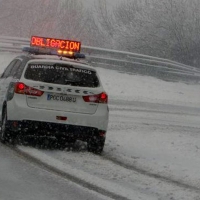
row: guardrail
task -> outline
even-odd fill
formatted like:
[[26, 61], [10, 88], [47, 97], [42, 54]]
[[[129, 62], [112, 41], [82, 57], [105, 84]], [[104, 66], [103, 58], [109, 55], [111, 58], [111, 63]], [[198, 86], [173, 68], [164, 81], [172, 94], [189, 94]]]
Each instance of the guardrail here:
[[[104, 67], [117, 70], [123, 72], [136, 74], [147, 75], [157, 77], [166, 80], [171, 81], [200, 82], [200, 70], [197, 68], [166, 59], [151, 56], [128, 52], [94, 47], [84, 46], [83, 44], [82, 48], [82, 52], [85, 53], [88, 61], [89, 62], [96, 66]], [[0, 36], [0, 51], [16, 52], [20, 52], [24, 46], [29, 46], [30, 42], [28, 38]]]

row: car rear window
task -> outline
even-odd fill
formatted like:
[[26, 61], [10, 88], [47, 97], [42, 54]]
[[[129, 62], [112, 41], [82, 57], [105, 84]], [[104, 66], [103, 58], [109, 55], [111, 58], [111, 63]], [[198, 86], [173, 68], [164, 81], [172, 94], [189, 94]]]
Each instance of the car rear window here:
[[27, 66], [24, 77], [31, 80], [45, 82], [55, 84], [70, 85], [74, 86], [87, 87], [98, 87], [99, 85], [99, 81], [95, 71], [90, 70], [76, 67], [72, 65], [62, 64], [56, 64], [58, 63], [52, 64], [44, 64], [32, 63]]

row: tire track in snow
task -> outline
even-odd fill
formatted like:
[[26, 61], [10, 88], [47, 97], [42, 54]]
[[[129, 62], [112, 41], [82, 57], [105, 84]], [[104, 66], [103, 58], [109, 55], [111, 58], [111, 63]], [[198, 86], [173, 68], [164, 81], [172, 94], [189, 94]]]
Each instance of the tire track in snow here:
[[[44, 159], [44, 161], [39, 158], [37, 158], [22, 150], [20, 148], [14, 147], [10, 145], [5, 145], [7, 146], [19, 157], [24, 160], [29, 162], [39, 167], [44, 170], [45, 170], [66, 180], [69, 180], [83, 187], [96, 192], [104, 196], [112, 199], [121, 200], [129, 200], [133, 198], [128, 198], [122, 195], [117, 194], [105, 187], [99, 187], [99, 186], [92, 183], [87, 180], [84, 180], [75, 176], [69, 172], [61, 170], [58, 168], [50, 164]], [[102, 160], [106, 160], [118, 166], [123, 167], [123, 168], [151, 178], [162, 181], [164, 183], [177, 186], [177, 187], [185, 189], [189, 189], [190, 191], [194, 191], [199, 194], [200, 194], [200, 188], [198, 187], [192, 186], [186, 183], [184, 183], [178, 180], [174, 180], [172, 179], [158, 174], [152, 173], [146, 170], [142, 169], [130, 164], [125, 163], [114, 158], [105, 153], [101, 156]]]
[[98, 185], [93, 185], [93, 184], [78, 178], [67, 172], [63, 172], [63, 171], [57, 168], [52, 166], [47, 163], [42, 161], [15, 147], [10, 145], [7, 145], [10, 149], [14, 151], [19, 157], [33, 164], [38, 166], [43, 169], [48, 171], [67, 180], [69, 180], [79, 185], [88, 189], [96, 192], [106, 197], [117, 200], [130, 200], [130, 199], [120, 195], [116, 194], [111, 191], [107, 190], [102, 187], [96, 186]]
[[185, 189], [189, 189], [194, 191], [200, 194], [200, 187], [194, 186], [183, 182], [183, 181], [170, 178], [170, 177], [160, 175], [160, 174], [153, 173], [141, 168], [140, 166], [140, 168], [134, 165], [129, 164], [112, 157], [105, 153], [104, 153], [102, 157], [105, 160], [107, 160], [113, 163], [114, 164], [119, 165], [119, 166], [129, 170], [131, 170], [140, 174], [153, 178], [169, 183], [174, 185]]
[[[104, 189], [89, 183], [90, 182], [84, 181], [70, 174], [52, 166], [24, 152], [17, 148], [13, 147], [11, 147], [12, 150], [16, 152], [19, 156], [29, 161], [38, 165], [44, 169], [45, 169], [64, 178], [76, 183], [82, 186], [97, 192], [108, 197], [113, 198], [117, 200], [128, 200], [128, 198], [122, 196], [116, 195], [116, 194]], [[194, 191], [200, 194], [200, 187], [194, 186], [183, 182], [183, 181], [170, 178], [170, 177], [160, 175], [160, 174], [153, 173], [146, 170], [130, 164], [124, 162], [112, 157], [105, 153], [100, 157], [104, 160], [110, 161], [114, 164], [124, 168], [152, 178], [166, 182], [185, 189], [189, 189]]]

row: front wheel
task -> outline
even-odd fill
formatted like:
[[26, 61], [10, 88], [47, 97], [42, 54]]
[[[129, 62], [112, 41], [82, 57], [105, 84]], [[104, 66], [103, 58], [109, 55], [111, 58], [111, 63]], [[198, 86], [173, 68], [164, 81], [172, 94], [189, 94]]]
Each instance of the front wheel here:
[[94, 136], [88, 140], [87, 143], [87, 147], [88, 151], [96, 154], [101, 154], [103, 150], [105, 142], [105, 138], [98, 136]]

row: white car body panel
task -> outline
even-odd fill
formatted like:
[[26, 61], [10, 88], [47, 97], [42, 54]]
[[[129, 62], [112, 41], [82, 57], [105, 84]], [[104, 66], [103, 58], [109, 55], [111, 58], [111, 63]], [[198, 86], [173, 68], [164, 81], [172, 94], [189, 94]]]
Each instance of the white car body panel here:
[[[106, 105], [100, 105], [95, 113], [96, 114], [84, 114], [68, 112], [52, 110], [41, 109], [31, 108], [27, 106], [23, 106], [26, 105], [26, 98], [22, 99], [21, 96], [23, 95], [15, 95], [15, 98], [7, 103], [7, 116], [9, 120], [21, 120], [19, 121], [25, 120], [29, 120], [45, 122], [58, 123], [81, 126], [92, 127], [98, 128], [100, 130], [107, 130], [108, 120], [108, 109]], [[60, 121], [56, 119], [56, 116], [62, 116], [67, 117], [67, 121]]]
[[[21, 121], [25, 120], [64, 124], [75, 125], [79, 126], [92, 127], [96, 128], [100, 130], [107, 131], [108, 121], [108, 107], [107, 103], [102, 103], [84, 102], [82, 96], [85, 96], [95, 94], [99, 94], [105, 92], [102, 86], [101, 81], [99, 87], [95, 88], [80, 87], [74, 86], [60, 85], [28, 80], [24, 76], [26, 66], [19, 81], [19, 82], [23, 82], [25, 85], [44, 91], [44, 93], [41, 97], [37, 97], [15, 93], [12, 100], [7, 101], [7, 120], [17, 121]], [[40, 63], [49, 62], [66, 64], [70, 64], [76, 67], [82, 67], [80, 68], [91, 70], [96, 72], [97, 71], [93, 68], [77, 62], [54, 60], [34, 59], [27, 63], [27, 65], [32, 62], [36, 62]], [[72, 97], [76, 97], [76, 106], [72, 103], [65, 102], [51, 101], [47, 101], [47, 95], [49, 94], [64, 95]], [[0, 97], [0, 104], [1, 110], [4, 100], [5, 102], [6, 91], [9, 84], [13, 78], [8, 78], [6, 79], [2, 79], [3, 83], [1, 86]], [[66, 121], [61, 121], [57, 119], [57, 115], [58, 116], [68, 117]], [[56, 90], [57, 87], [61, 88], [61, 92]], [[77, 88], [79, 91], [77, 94]], [[87, 91], [87, 94], [83, 93]], [[97, 75], [100, 82], [98, 74]], [[48, 88], [51, 87], [51, 90]], [[40, 86], [42, 86], [42, 90]]]

